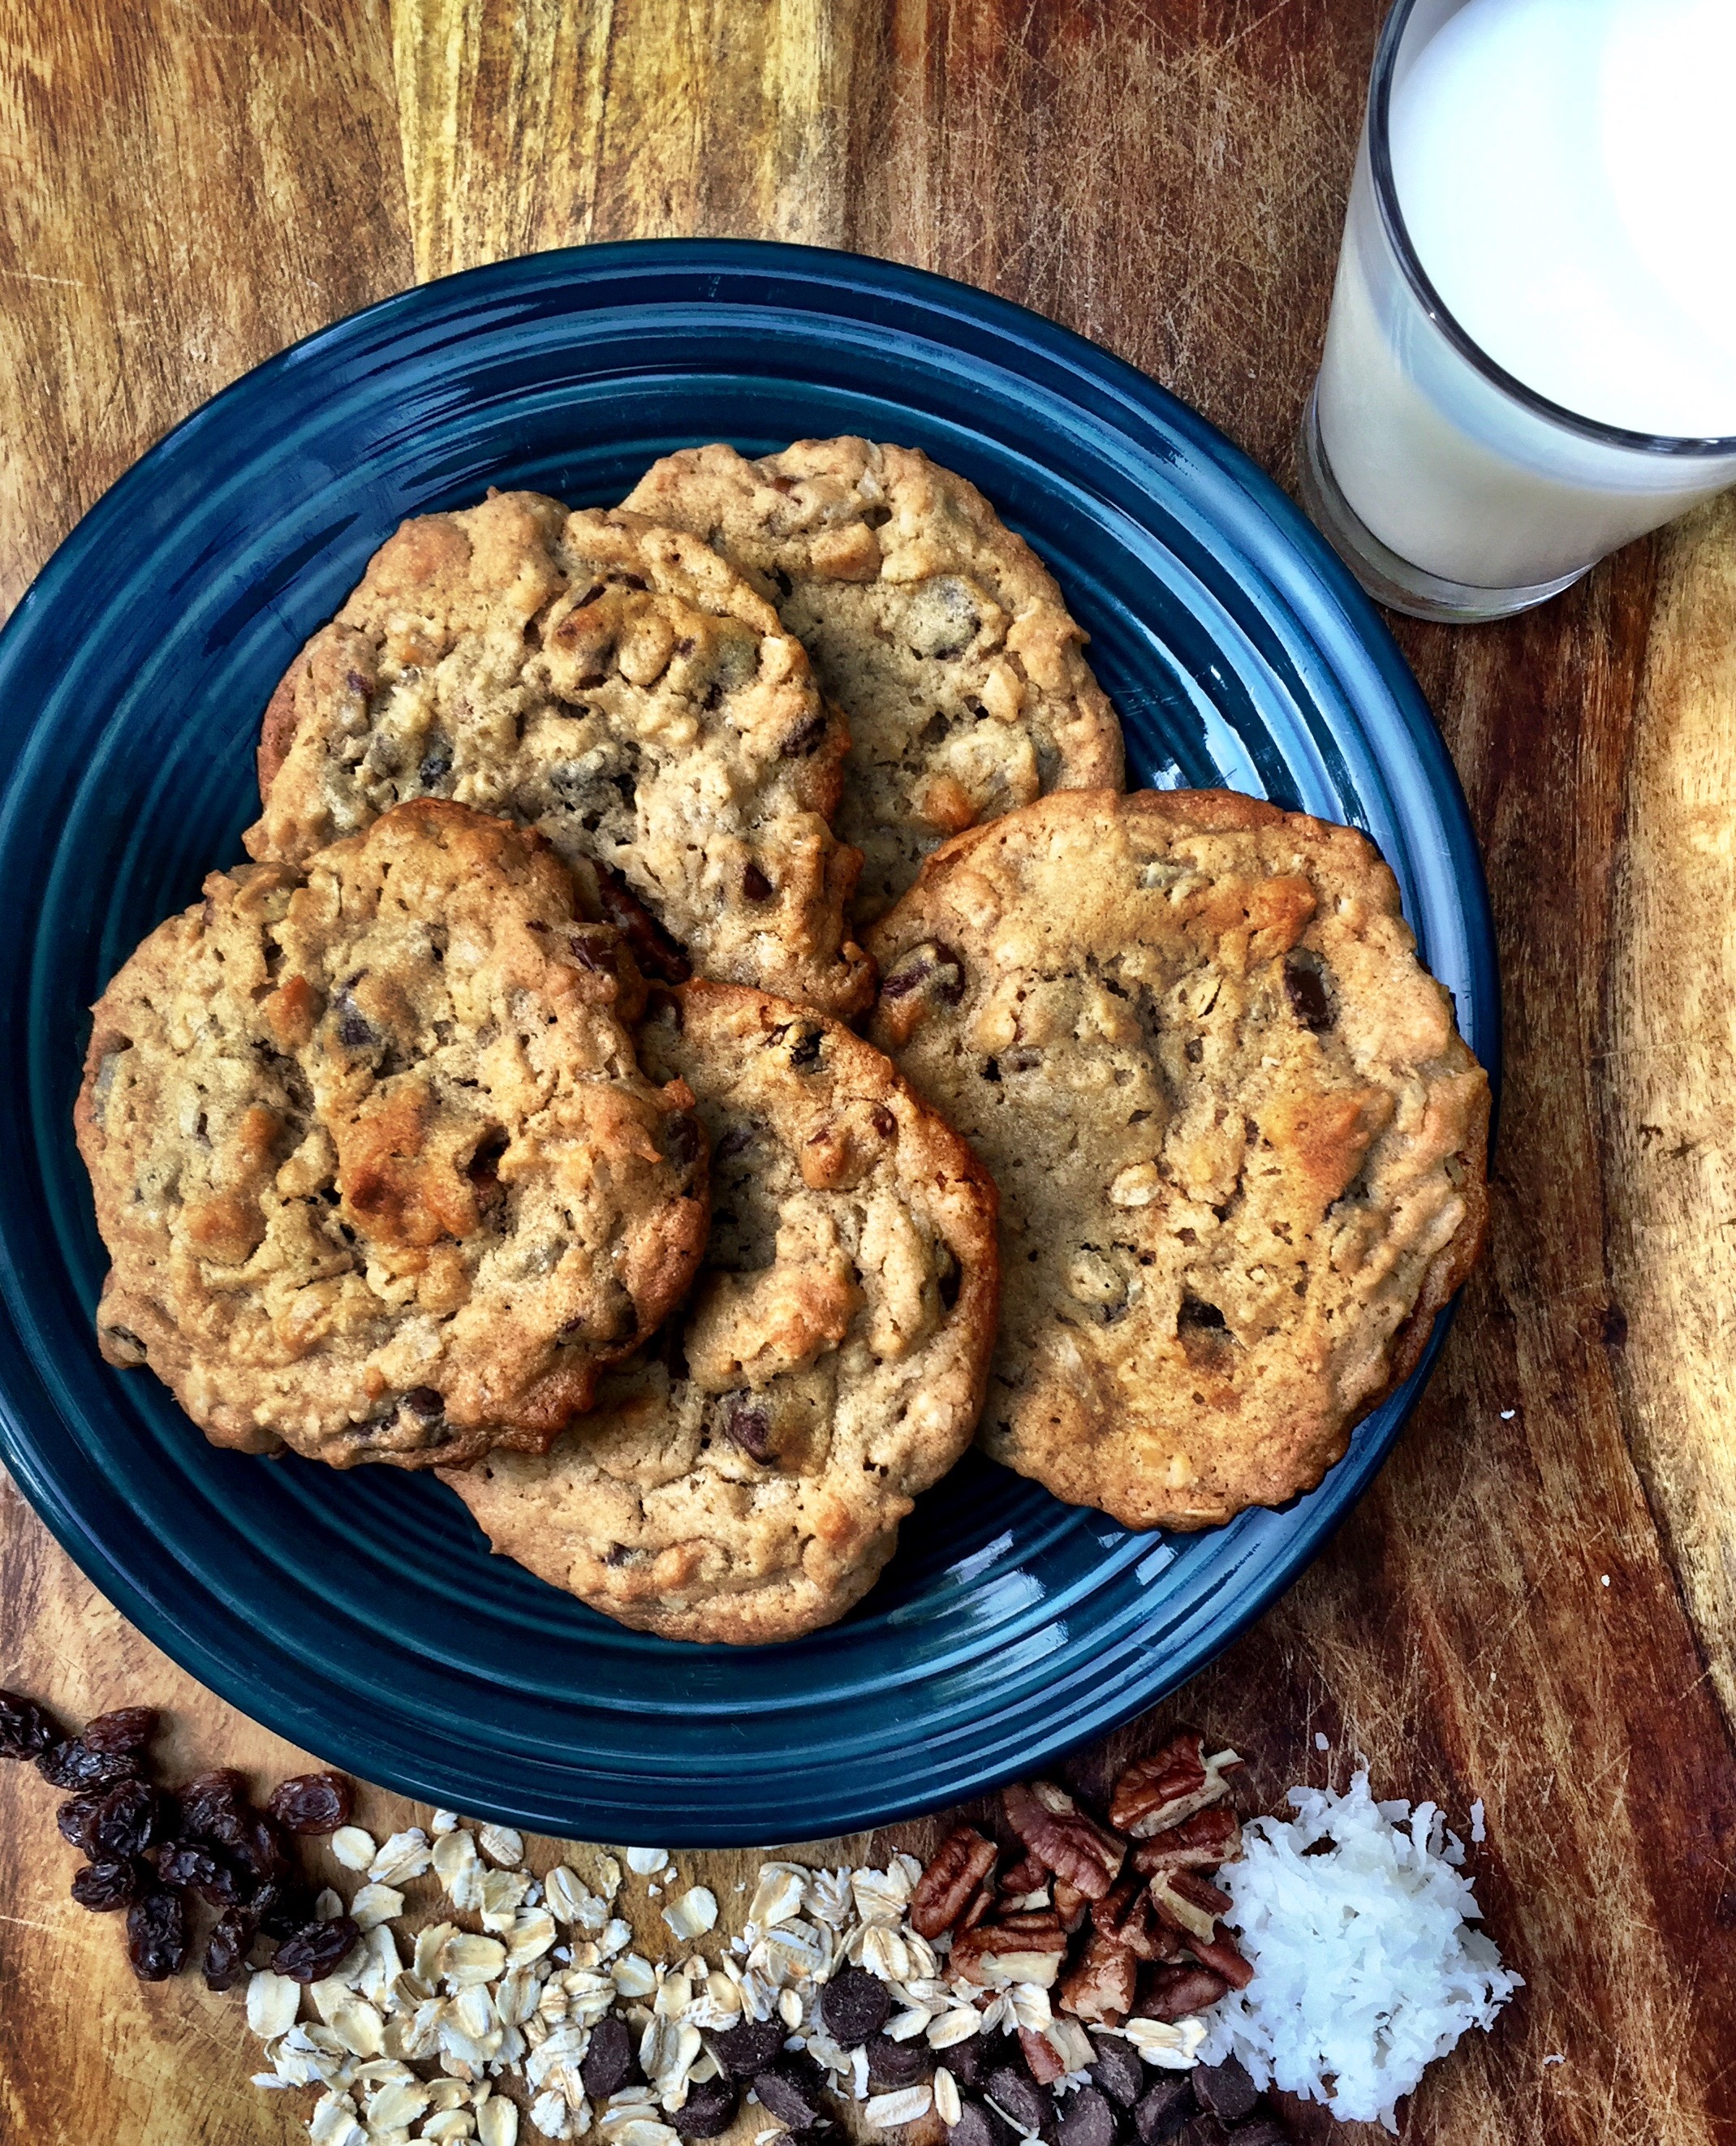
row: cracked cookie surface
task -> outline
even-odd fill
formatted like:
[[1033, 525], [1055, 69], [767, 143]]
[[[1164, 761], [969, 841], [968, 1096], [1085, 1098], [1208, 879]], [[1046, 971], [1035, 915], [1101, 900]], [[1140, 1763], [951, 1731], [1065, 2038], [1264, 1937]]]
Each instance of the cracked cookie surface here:
[[643, 1004], [643, 985], [615, 929], [576, 915], [572, 879], [539, 836], [447, 801], [401, 806], [307, 866], [255, 865], [207, 879], [203, 901], [157, 927], [117, 974], [98, 1004], [75, 1120], [112, 1266], [97, 1315], [103, 1354], [117, 1365], [147, 1363], [215, 1444], [261, 1452], [282, 1446], [341, 1465], [371, 1460], [418, 1468], [507, 1444], [539, 1451], [591, 1395], [600, 1367], [627, 1354], [681, 1298], [702, 1250], [706, 1226], [703, 1139], [686, 1090], [642, 1075], [627, 1022]]
[[893, 1551], [899, 1520], [969, 1445], [980, 1407], [998, 1302], [993, 1185], [963, 1142], [915, 1097], [881, 1054], [837, 1024], [741, 988], [696, 981], [671, 995], [645, 1023], [641, 1049], [652, 1075], [691, 1086], [713, 1155], [713, 1219], [704, 1265], [689, 1305], [641, 1355], [605, 1376], [594, 1408], [540, 1459], [497, 1452], [446, 1476], [498, 1550], [625, 1624], [673, 1638], [750, 1644], [791, 1638], [837, 1618], [868, 1590]]
[[1072, 1502], [1099, 1506], [1132, 1527], [1202, 1528], [1311, 1487], [1344, 1452], [1350, 1428], [1414, 1367], [1434, 1321], [1476, 1260], [1485, 1227], [1489, 1082], [1455, 1029], [1449, 997], [1419, 962], [1391, 874], [1361, 835], [1226, 792], [1059, 795], [955, 840], [928, 860], [918, 884], [870, 935], [883, 981], [870, 1033], [988, 1164], [1000, 1187], [1005, 1307], [980, 1440], [987, 1452]]
[[626, 512], [568, 512], [542, 495], [506, 492], [471, 509], [408, 521], [379, 551], [337, 618], [304, 647], [277, 691], [263, 725], [258, 761], [263, 813], [244, 839], [254, 857], [297, 863], [404, 799], [445, 796], [536, 826], [575, 870], [600, 881], [603, 906], [628, 890], [672, 935], [696, 968], [848, 1015], [871, 996], [871, 971], [844, 923], [858, 860], [831, 832], [849, 736], [841, 716], [821, 700], [806, 655], [768, 603], [702, 541]]
[[1025, 542], [1005, 527], [976, 487], [913, 450], [846, 438], [803, 442], [756, 462], [722, 445], [681, 451], [656, 463], [629, 497], [629, 507], [701, 535], [751, 578], [806, 648], [824, 691], [844, 709], [852, 738], [835, 826], [865, 859], [851, 914], [866, 926], [912, 884], [922, 857], [944, 839], [1053, 791], [1122, 783], [1120, 726], [1080, 652], [1085, 636], [1068, 614], [1055, 581]]

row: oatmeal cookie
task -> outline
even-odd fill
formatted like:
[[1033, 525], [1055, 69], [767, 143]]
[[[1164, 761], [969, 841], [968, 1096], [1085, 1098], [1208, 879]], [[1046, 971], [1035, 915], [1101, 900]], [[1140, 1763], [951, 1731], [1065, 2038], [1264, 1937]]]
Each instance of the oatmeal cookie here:
[[[844, 922], [860, 860], [831, 831], [849, 737], [841, 716], [821, 700], [805, 652], [766, 601], [702, 541], [626, 513], [568, 512], [552, 498], [496, 494], [476, 508], [407, 522], [378, 552], [343, 611], [297, 656], [267, 711], [258, 756], [263, 815], [245, 838], [252, 856], [297, 864], [404, 799], [441, 796], [535, 826], [597, 890], [606, 910], [627, 896], [645, 906], [700, 970], [851, 1015], [871, 996], [871, 971]], [[671, 981], [687, 972], [668, 946], [658, 966]]]
[[628, 1354], [681, 1299], [707, 1234], [703, 1138], [686, 1090], [641, 1075], [627, 1021], [642, 1007], [644, 986], [612, 926], [575, 915], [572, 879], [539, 836], [448, 801], [407, 803], [309, 861], [305, 875], [272, 863], [211, 876], [203, 901], [162, 925], [127, 961], [98, 1003], [75, 1121], [112, 1266], [97, 1316], [103, 1354], [114, 1364], [148, 1364], [215, 1444], [258, 1452], [283, 1445], [341, 1466], [371, 1460], [418, 1468], [506, 1445], [539, 1451], [591, 1397], [600, 1368]]
[[629, 498], [629, 507], [703, 536], [776, 603], [784, 626], [806, 646], [824, 690], [844, 708], [853, 740], [836, 826], [866, 858], [852, 914], [860, 926], [879, 916], [913, 881], [923, 856], [945, 838], [1054, 791], [1122, 783], [1120, 724], [1080, 652], [1085, 636], [1066, 611], [1058, 586], [1026, 544], [1004, 527], [979, 491], [915, 451], [850, 438], [804, 442], [756, 463], [723, 445], [681, 451], [655, 464]]
[[994, 1188], [963, 1142], [917, 1100], [880, 1052], [835, 1023], [738, 987], [696, 981], [672, 994], [646, 1024], [641, 1047], [654, 1077], [689, 1085], [714, 1154], [713, 1224], [701, 1279], [684, 1316], [636, 1359], [604, 1378], [594, 1412], [571, 1425], [545, 1459], [494, 1454], [447, 1476], [498, 1550], [626, 1624], [674, 1638], [750, 1644], [791, 1638], [837, 1618], [866, 1591], [893, 1551], [899, 1520], [969, 1445], [980, 1412], [998, 1303]]
[[1005, 1305], [981, 1440], [988, 1452], [1072, 1502], [1099, 1506], [1130, 1526], [1197, 1529], [1309, 1489], [1344, 1452], [1350, 1428], [1414, 1367], [1434, 1320], [1476, 1261], [1484, 1231], [1489, 1082], [1455, 1030], [1449, 998], [1419, 962], [1391, 874], [1362, 835], [1226, 792], [1059, 795], [957, 839], [928, 859], [918, 884], [871, 935], [884, 978], [871, 1034], [987, 1162], [1000, 1188]]

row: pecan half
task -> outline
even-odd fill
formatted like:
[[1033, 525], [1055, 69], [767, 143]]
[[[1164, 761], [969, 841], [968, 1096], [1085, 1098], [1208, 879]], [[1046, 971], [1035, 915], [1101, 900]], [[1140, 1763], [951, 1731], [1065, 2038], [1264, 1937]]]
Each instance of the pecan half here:
[[1209, 2009], [1225, 1994], [1230, 1984], [1225, 1978], [1209, 1969], [1190, 1966], [1159, 1968], [1141, 1990], [1135, 2009], [1136, 2015], [1172, 2023]]
[[1134, 1954], [1098, 1931], [1093, 1931], [1078, 1961], [1062, 1980], [1059, 2002], [1062, 2009], [1084, 2019], [1120, 2025], [1135, 2002], [1138, 1964]]
[[1228, 1750], [1206, 1756], [1203, 1735], [1195, 1729], [1180, 1728], [1155, 1754], [1126, 1768], [1118, 1779], [1111, 1797], [1110, 1824], [1136, 1839], [1145, 1839], [1175, 1825], [1210, 1804], [1221, 1801], [1229, 1794], [1228, 1772], [1244, 1763], [1236, 1753]]
[[1214, 1869], [1240, 1857], [1241, 1851], [1241, 1829], [1235, 1812], [1220, 1804], [1201, 1810], [1180, 1823], [1138, 1843], [1134, 1850], [1134, 1869], [1147, 1876], [1176, 1869]]
[[1253, 1979], [1254, 1970], [1231, 1939], [1221, 1935], [1210, 1940], [1190, 1937], [1189, 1947], [1203, 1965], [1238, 1989], [1245, 1989]]
[[933, 1939], [951, 1927], [970, 1903], [972, 1897], [995, 1865], [997, 1854], [995, 1844], [970, 1826], [958, 1826], [946, 1836], [924, 1869], [913, 1894], [909, 1911], [911, 1927], [925, 1939]]
[[1053, 1897], [1055, 1909], [1069, 1936], [1077, 1932], [1083, 1923], [1090, 1902], [1080, 1889], [1064, 1878], [1057, 1877], [1054, 1883]]
[[1167, 1948], [1160, 1942], [1154, 1928], [1154, 1908], [1146, 1885], [1137, 1876], [1125, 1877], [1107, 1896], [1090, 1906], [1095, 1930], [1143, 1960], [1156, 1961]]
[[1057, 1918], [1050, 1912], [1010, 1914], [1000, 1922], [983, 1922], [955, 1938], [949, 1961], [952, 1974], [983, 1987], [1003, 1987], [1015, 1982], [1030, 1982], [1045, 1987], [1053, 1984], [1060, 1969], [1065, 1950], [1065, 1937]]
[[1080, 1809], [1069, 1794], [1053, 1783], [1039, 1780], [1027, 1787], [1017, 1784], [1003, 1790], [1003, 1807], [1009, 1824], [1033, 1855], [1091, 1900], [1106, 1895], [1119, 1874], [1126, 1853], [1125, 1844]]
[[1065, 2075], [1066, 2067], [1063, 2059], [1046, 2035], [1036, 2030], [1020, 2027], [1018, 2036], [1027, 2068], [1040, 2086], [1048, 2086]]
[[1192, 1948], [1197, 1951], [1196, 1940], [1210, 1941], [1215, 1934], [1217, 1922], [1234, 1904], [1230, 1896], [1193, 1871], [1160, 1872], [1150, 1882], [1150, 1894], [1159, 1919], [1185, 1934]]

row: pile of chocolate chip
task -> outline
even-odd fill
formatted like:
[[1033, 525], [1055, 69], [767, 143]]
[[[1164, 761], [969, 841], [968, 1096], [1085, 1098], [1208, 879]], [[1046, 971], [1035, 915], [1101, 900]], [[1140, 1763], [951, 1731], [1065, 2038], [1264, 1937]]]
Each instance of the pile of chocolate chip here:
[[72, 1899], [94, 1913], [125, 1911], [127, 1959], [141, 1980], [161, 1981], [181, 1971], [193, 1954], [197, 1906], [217, 1911], [202, 1952], [203, 1978], [212, 1990], [231, 1989], [252, 1967], [267, 1964], [295, 1981], [311, 1984], [333, 1971], [356, 1944], [359, 1932], [350, 1918], [316, 1919], [313, 1889], [296, 1868], [290, 1836], [327, 1834], [348, 1821], [353, 1797], [349, 1782], [325, 1772], [282, 1781], [262, 1810], [251, 1804], [244, 1776], [231, 1769], [212, 1771], [173, 1788], [147, 1780], [148, 1747], [159, 1719], [151, 1707], [127, 1707], [92, 1718], [77, 1736], [67, 1735], [37, 1701], [0, 1690], [0, 1757], [32, 1760], [51, 1786], [72, 1792], [56, 1813], [59, 1832], [87, 1859], [71, 1879]]

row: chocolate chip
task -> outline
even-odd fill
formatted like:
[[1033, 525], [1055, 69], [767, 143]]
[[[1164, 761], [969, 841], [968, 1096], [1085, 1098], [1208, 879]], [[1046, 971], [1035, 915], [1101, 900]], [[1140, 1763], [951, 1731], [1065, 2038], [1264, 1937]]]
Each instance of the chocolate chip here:
[[817, 2064], [801, 2053], [786, 2053], [755, 2075], [752, 2085], [761, 2102], [774, 2117], [792, 2129], [809, 2127], [825, 2120], [826, 2109], [822, 2096], [823, 2076]]
[[1026, 2069], [1007, 2064], [991, 2070], [986, 2083], [987, 2097], [1027, 2136], [1054, 2138], [1056, 2109], [1055, 2097], [1034, 2080]]
[[1195, 2115], [1173, 2134], [1174, 2146], [1225, 2146], [1231, 2135], [1217, 2119], [1202, 2112]]
[[347, 1049], [367, 1050], [379, 1041], [373, 1028], [347, 995], [340, 995], [334, 1001], [334, 1011], [337, 1014], [338, 1041]]
[[670, 1113], [661, 1122], [662, 1142], [666, 1157], [681, 1169], [690, 1169], [698, 1159], [701, 1146], [701, 1135], [698, 1119], [693, 1112], [683, 1110]]
[[785, 737], [779, 748], [781, 756], [791, 757], [806, 756], [816, 748], [826, 733], [827, 721], [825, 714], [817, 712], [805, 720]]
[[1089, 2067], [1090, 2079], [1123, 2109], [1130, 2109], [1139, 2099], [1145, 2083], [1145, 2069], [1137, 2053], [1124, 2037], [1091, 2032], [1090, 2038], [1096, 2060]]
[[1289, 2137], [1279, 2124], [1268, 2115], [1257, 2115], [1247, 2122], [1235, 2127], [1232, 2135], [1238, 2146], [1290, 2146]]
[[753, 902], [761, 902], [769, 899], [775, 891], [772, 883], [756, 861], [750, 861], [743, 870], [742, 889], [745, 898]]
[[961, 2089], [972, 2092], [983, 2090], [992, 2064], [991, 2038], [978, 2033], [941, 2052], [940, 2060]]
[[582, 2084], [593, 2103], [600, 2104], [634, 2079], [638, 2069], [633, 2037], [626, 2023], [616, 2014], [606, 2014], [591, 2030], [591, 2039], [580, 2068]]
[[1196, 2106], [1188, 2076], [1160, 2076], [1135, 2104], [1132, 2125], [1140, 2146], [1167, 2146], [1193, 2117]]
[[738, 2089], [731, 2080], [721, 2076], [688, 2087], [686, 2103], [667, 2119], [679, 2136], [684, 2139], [711, 2139], [721, 2135], [733, 2122], [741, 2100]]
[[[948, 2129], [950, 2146], [1015, 2146], [1020, 2134], [1000, 2113], [975, 2098], [963, 2098], [959, 2121]], [[953, 2051], [945, 2052], [950, 2070]]]
[[1215, 2066], [1198, 2065], [1190, 2075], [1195, 2094], [1202, 2109], [1231, 2124], [1251, 2114], [1259, 2098], [1259, 2093], [1245, 2066], [1233, 2056]]
[[1095, 2086], [1086, 2086], [1066, 2096], [1061, 2104], [1058, 2128], [1060, 2146], [1115, 2146], [1117, 2127], [1115, 2111], [1108, 2097]]
[[866, 2043], [870, 2082], [877, 2091], [895, 2091], [927, 2079], [931, 2074], [935, 2059], [920, 2038], [899, 2042], [881, 2033]]
[[861, 1967], [850, 1967], [824, 1985], [821, 2000], [821, 2019], [827, 2033], [843, 2049], [856, 2049], [880, 2031], [890, 2014], [890, 1998], [885, 1984]]
[[1334, 1016], [1324, 961], [1312, 949], [1300, 948], [1286, 956], [1284, 965], [1285, 984], [1291, 1008], [1300, 1025], [1312, 1031], [1319, 1032], [1332, 1027]]
[[417, 773], [419, 785], [425, 791], [436, 790], [451, 772], [452, 757], [450, 750], [442, 746], [433, 746], [427, 752], [419, 765]]
[[812, 1072], [820, 1064], [825, 1031], [816, 1024], [791, 1021], [774, 1032], [773, 1041], [782, 1045], [792, 1067], [804, 1072]]
[[732, 2078], [753, 2078], [776, 2059], [787, 2031], [778, 2019], [759, 2022], [744, 2019], [740, 2024], [710, 2036], [710, 2047], [717, 2061]]
[[443, 1414], [444, 1405], [442, 1396], [436, 1390], [426, 1386], [418, 1386], [409, 1390], [402, 1396], [401, 1406], [424, 1422], [433, 1422]]

